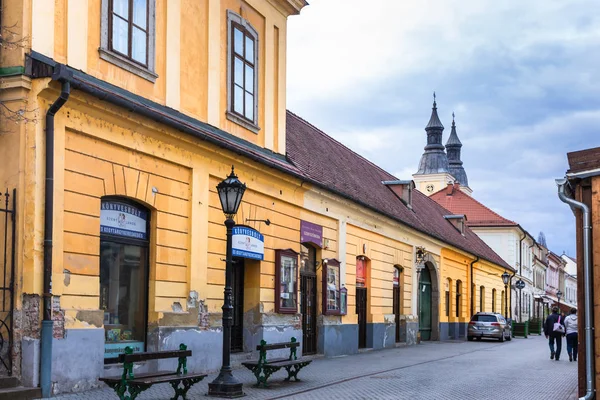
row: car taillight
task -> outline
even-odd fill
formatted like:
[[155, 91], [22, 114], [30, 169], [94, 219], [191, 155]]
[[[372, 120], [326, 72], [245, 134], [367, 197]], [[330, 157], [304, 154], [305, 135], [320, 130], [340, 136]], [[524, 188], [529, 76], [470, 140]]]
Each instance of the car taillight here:
[[469, 325], [474, 325], [477, 323], [473, 321], [471, 321], [470, 320]]
[[491, 323], [492, 326], [500, 326], [500, 323], [496, 322]]

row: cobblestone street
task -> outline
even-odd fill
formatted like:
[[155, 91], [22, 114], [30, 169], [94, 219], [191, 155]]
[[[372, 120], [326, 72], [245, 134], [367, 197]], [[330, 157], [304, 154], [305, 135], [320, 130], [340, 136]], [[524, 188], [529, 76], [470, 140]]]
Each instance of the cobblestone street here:
[[[246, 369], [235, 369], [235, 376], [244, 382], [244, 390], [248, 399], [329, 399], [333, 398], [358, 399], [526, 399], [563, 400], [576, 398], [577, 366], [568, 360], [564, 346], [561, 362], [550, 360], [547, 342], [544, 337], [531, 336], [527, 339], [515, 339], [510, 342], [500, 343], [492, 341], [476, 342], [426, 342], [417, 346], [378, 351], [369, 351], [357, 355], [330, 359], [318, 358], [300, 372], [301, 382], [284, 383], [285, 370], [273, 375], [271, 389], [258, 389], [253, 387], [253, 375]], [[118, 398], [110, 389], [106, 388], [81, 393], [59, 396], [60, 400], [101, 400]], [[170, 399], [173, 395], [171, 387], [165, 384], [154, 387], [140, 395], [137, 399], [156, 400]], [[188, 394], [188, 399], [205, 399], [208, 383], [217, 375], [211, 374], [202, 382], [195, 385]]]

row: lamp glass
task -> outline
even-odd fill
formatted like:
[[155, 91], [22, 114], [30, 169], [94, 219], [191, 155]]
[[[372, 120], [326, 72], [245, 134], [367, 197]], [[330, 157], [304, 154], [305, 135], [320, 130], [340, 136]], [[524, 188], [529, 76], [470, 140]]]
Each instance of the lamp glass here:
[[508, 284], [510, 277], [510, 275], [506, 272], [505, 272], [501, 275], [503, 283], [506, 285]]
[[225, 215], [231, 218], [237, 213], [244, 193], [246, 188], [246, 185], [239, 181], [238, 177], [234, 174], [234, 168], [232, 165], [232, 171], [228, 177], [217, 185], [217, 189], [222, 209]]

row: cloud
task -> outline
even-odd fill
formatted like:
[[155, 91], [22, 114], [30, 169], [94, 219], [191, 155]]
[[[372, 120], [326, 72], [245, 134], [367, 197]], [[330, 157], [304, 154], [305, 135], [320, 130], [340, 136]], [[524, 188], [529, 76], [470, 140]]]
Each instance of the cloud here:
[[459, 137], [463, 143], [462, 157], [475, 197], [504, 216], [520, 223], [533, 235], [544, 230], [550, 247], [556, 252], [568, 251], [574, 255], [574, 220], [570, 209], [557, 199], [554, 178], [563, 176], [567, 167], [566, 152], [600, 146], [597, 128], [600, 124], [600, 82], [597, 78], [597, 67], [600, 63], [600, 4], [592, 0], [423, 0], [419, 1], [359, 0], [313, 0], [298, 17], [290, 18], [288, 28], [288, 107], [355, 151], [400, 178], [409, 178], [417, 169], [426, 139], [424, 128], [431, 114], [432, 91], [437, 90], [440, 117], [446, 128], [444, 140], [448, 137], [452, 111], [456, 112]]

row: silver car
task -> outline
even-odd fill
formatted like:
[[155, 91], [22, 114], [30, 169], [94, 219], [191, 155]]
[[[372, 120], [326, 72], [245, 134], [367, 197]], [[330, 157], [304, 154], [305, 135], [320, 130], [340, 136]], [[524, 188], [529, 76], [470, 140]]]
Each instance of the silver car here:
[[485, 312], [479, 312], [472, 316], [468, 326], [467, 335], [468, 341], [472, 341], [475, 337], [478, 341], [482, 338], [493, 338], [498, 339], [501, 343], [505, 340], [511, 340], [511, 328], [509, 324], [501, 314]]

